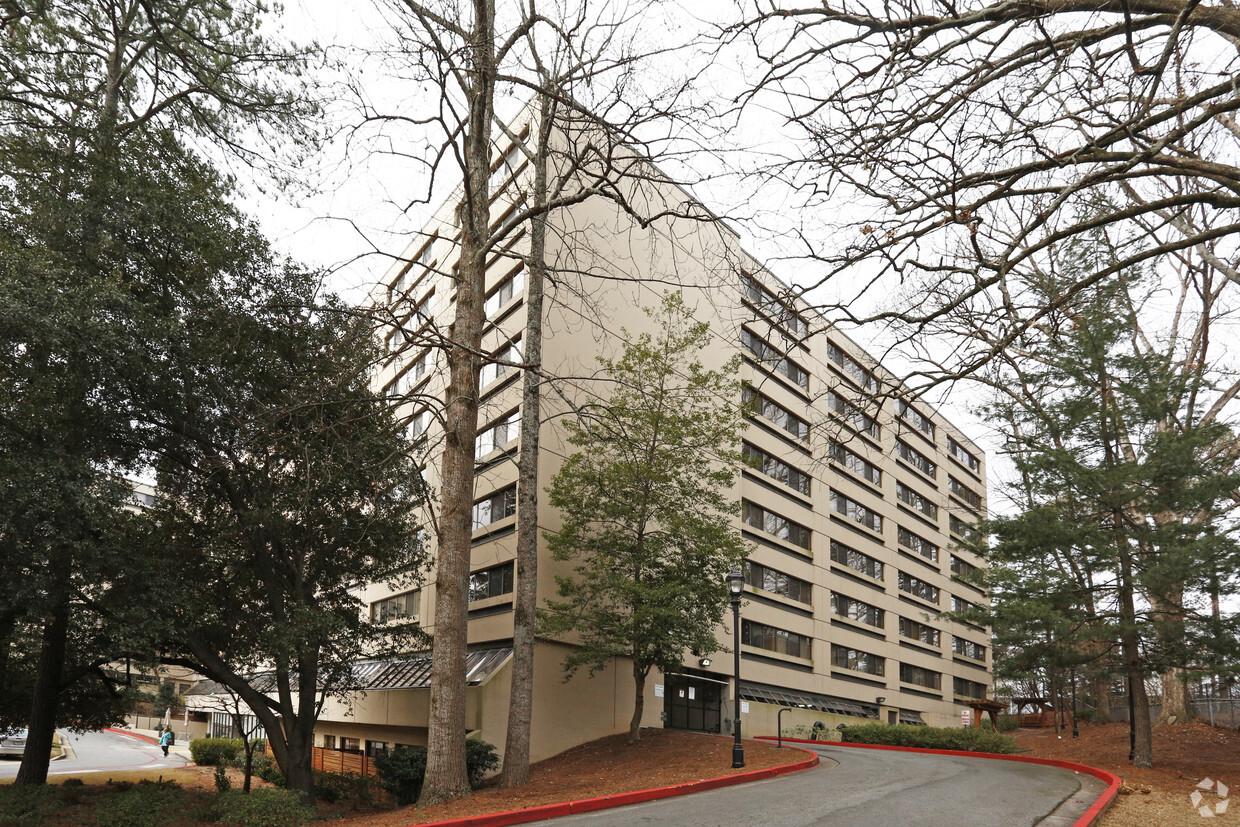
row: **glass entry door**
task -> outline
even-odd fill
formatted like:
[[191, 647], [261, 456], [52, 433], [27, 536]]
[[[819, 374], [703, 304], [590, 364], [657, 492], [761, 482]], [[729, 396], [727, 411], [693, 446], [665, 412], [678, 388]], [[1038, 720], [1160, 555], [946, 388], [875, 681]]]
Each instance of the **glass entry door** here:
[[721, 733], [721, 709], [723, 685], [716, 681], [696, 678], [690, 675], [674, 674], [666, 676], [665, 702], [666, 726], [671, 728], [714, 733]]

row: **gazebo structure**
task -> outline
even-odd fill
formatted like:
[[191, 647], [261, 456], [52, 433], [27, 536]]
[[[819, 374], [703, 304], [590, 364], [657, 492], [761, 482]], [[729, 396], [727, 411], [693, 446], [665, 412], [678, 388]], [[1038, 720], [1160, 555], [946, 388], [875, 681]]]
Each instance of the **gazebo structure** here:
[[986, 713], [990, 719], [994, 733], [999, 731], [997, 714], [1007, 708], [1005, 704], [996, 701], [983, 699], [976, 700], [971, 700], [967, 705], [973, 709], [973, 727], [976, 728], [980, 727], [980, 721], [983, 713]]
[[[1021, 727], [1035, 727], [1040, 728], [1053, 727], [1055, 723], [1053, 707], [1048, 698], [1038, 697], [1020, 697], [1012, 699]], [[1024, 710], [1027, 705], [1031, 709], [1027, 714]]]

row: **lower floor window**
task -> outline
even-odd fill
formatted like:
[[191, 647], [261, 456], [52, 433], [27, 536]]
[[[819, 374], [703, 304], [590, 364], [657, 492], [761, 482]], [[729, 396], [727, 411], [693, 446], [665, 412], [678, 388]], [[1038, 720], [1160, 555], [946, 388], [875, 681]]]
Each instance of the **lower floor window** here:
[[470, 574], [468, 598], [470, 602], [474, 602], [504, 594], [513, 593], [513, 576], [514, 566], [511, 562]]
[[757, 648], [808, 659], [812, 657], [812, 641], [809, 637], [745, 619], [742, 623], [742, 643]]
[[931, 670], [904, 663], [900, 663], [900, 681], [938, 690], [941, 685], [941, 673]]
[[870, 653], [832, 644], [832, 663], [837, 667], [879, 676], [885, 676], [885, 658]]
[[957, 677], [954, 680], [954, 694], [960, 696], [976, 699], [985, 699], [986, 695], [986, 685], [984, 684]]

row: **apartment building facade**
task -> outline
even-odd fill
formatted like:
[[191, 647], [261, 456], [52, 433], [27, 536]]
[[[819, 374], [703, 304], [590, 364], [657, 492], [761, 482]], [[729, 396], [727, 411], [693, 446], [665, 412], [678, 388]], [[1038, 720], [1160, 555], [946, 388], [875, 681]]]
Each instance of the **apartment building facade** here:
[[[738, 236], [722, 222], [673, 216], [642, 225], [608, 199], [594, 198], [552, 215], [548, 254], [555, 277], [545, 308], [543, 362], [549, 383], [542, 417], [539, 480], [543, 490], [571, 450], [557, 421], [576, 406], [607, 397], [596, 356], [618, 354], [626, 338], [653, 327], [642, 308], [656, 305], [665, 289], [678, 288], [699, 319], [709, 322], [716, 344], [705, 354], [711, 368], [739, 353], [749, 422], [740, 447], [746, 459], [733, 492], [741, 507], [737, 528], [749, 545], [741, 629], [741, 680], [732, 676], [732, 657], [687, 658], [679, 673], [651, 676], [644, 725], [728, 732], [737, 692], [746, 734], [774, 734], [778, 708], [792, 706], [785, 727], [876, 721], [959, 726], [966, 702], [985, 697], [992, 682], [989, 631], [942, 615], [988, 602], [979, 578], [986, 561], [957, 545], [986, 510], [985, 457], [975, 444], [931, 407], [909, 395], [899, 381], [741, 249]], [[492, 360], [482, 369], [468, 635], [471, 649], [465, 685], [471, 728], [501, 747], [506, 720], [515, 568], [516, 458], [520, 417], [522, 332], [525, 326], [525, 231], [516, 227], [489, 259], [484, 347]], [[450, 200], [371, 295], [370, 306], [383, 320], [387, 359], [375, 382], [402, 402], [410, 441], [424, 458], [428, 491], [437, 490], [440, 407], [448, 378], [440, 343], [452, 320], [456, 229]], [[632, 683], [627, 662], [564, 682], [560, 664], [573, 640], [538, 641], [532, 751], [535, 759], [625, 728], [632, 713]], [[427, 652], [360, 665], [368, 691], [349, 707], [328, 703], [318, 730], [318, 745], [376, 753], [400, 743], [425, 744], [430, 672]], [[421, 589], [395, 592], [380, 582], [359, 589], [374, 619], [415, 617], [433, 634], [434, 596], [430, 578]], [[522, 204], [529, 165], [511, 148], [498, 153], [492, 179], [496, 225]], [[681, 214], [690, 198], [675, 185], [650, 175], [632, 183], [632, 202]], [[554, 595], [554, 576], [571, 574], [571, 566], [542, 555], [539, 568], [539, 594]], [[555, 531], [559, 518], [542, 497], [538, 519], [543, 530]], [[730, 621], [717, 635], [726, 648], [734, 646]]]

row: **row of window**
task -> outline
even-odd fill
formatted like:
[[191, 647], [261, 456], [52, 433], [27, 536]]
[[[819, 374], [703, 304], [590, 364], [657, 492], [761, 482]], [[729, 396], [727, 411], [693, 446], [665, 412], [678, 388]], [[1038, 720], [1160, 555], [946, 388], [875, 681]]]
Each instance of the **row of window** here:
[[882, 476], [882, 471], [877, 467], [861, 456], [837, 441], [832, 441], [828, 448], [831, 459], [844, 468], [862, 479], [876, 486], [881, 486]]
[[479, 388], [485, 387], [497, 379], [517, 369], [512, 364], [500, 364], [499, 361], [511, 363], [518, 363], [522, 361], [522, 356], [519, 338], [504, 345], [491, 356], [498, 362], [489, 362], [480, 368], [479, 379]]
[[876, 418], [868, 414], [836, 391], [832, 390], [827, 392], [826, 398], [828, 409], [841, 417], [844, 422], [860, 433], [866, 434], [875, 439], [879, 439], [881, 435], [881, 428]]
[[480, 458], [495, 449], [503, 446], [518, 438], [520, 426], [520, 414], [519, 410], [510, 413], [483, 430], [476, 436], [475, 455]]
[[936, 465], [927, 457], [901, 440], [896, 440], [895, 446], [897, 455], [910, 465], [930, 478], [934, 478], [936, 474]]
[[807, 423], [785, 408], [752, 388], [745, 386], [742, 392], [743, 405], [754, 414], [761, 417], [787, 432], [797, 439], [804, 440], [808, 437], [809, 427]]
[[897, 530], [897, 540], [899, 545], [910, 550], [931, 561], [937, 562], [939, 558], [939, 547], [925, 539], [903, 527], [899, 526]]
[[748, 330], [741, 328], [741, 342], [744, 347], [759, 360], [803, 389], [808, 390], [808, 374], [806, 370], [789, 358], [781, 351]]
[[838, 366], [861, 388], [872, 393], [878, 392], [879, 384], [874, 375], [859, 362], [849, 355], [833, 342], [827, 341], [827, 353], [829, 360]]
[[810, 495], [810, 476], [780, 459], [745, 441], [742, 446], [742, 454], [745, 461], [752, 467], [771, 478], [802, 494]]
[[933, 520], [938, 518], [938, 506], [927, 497], [921, 494], [902, 482], [896, 481], [896, 494], [898, 499], [910, 507]]
[[808, 335], [808, 324], [789, 305], [782, 301], [750, 275], [742, 275], [742, 288], [744, 297], [767, 317], [783, 327], [793, 338], [802, 339]]
[[474, 504], [472, 514], [472, 529], [476, 530], [513, 515], [516, 511], [516, 486], [513, 485], [498, 491], [479, 501]]
[[811, 548], [811, 532], [809, 528], [749, 501], [745, 499], [742, 503], [742, 519], [745, 524], [807, 550]]

